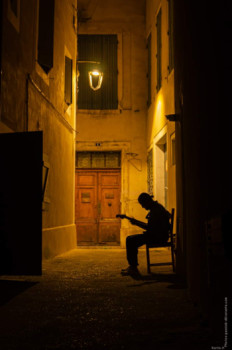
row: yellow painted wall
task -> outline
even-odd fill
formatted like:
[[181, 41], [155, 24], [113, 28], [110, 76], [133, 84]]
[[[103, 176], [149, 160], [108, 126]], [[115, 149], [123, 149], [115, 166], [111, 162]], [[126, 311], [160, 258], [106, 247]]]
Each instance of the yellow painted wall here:
[[[74, 214], [74, 194], [75, 138], [76, 90], [76, 64], [75, 64], [77, 52], [76, 29], [73, 25], [73, 16], [77, 16], [74, 10], [77, 1], [71, 0], [63, 2], [57, 1], [55, 5], [54, 40], [54, 66], [46, 78], [37, 63], [36, 68], [32, 76], [37, 82], [42, 81], [48, 92], [50, 105], [44, 98], [30, 83], [29, 104], [29, 129], [33, 129], [38, 128], [44, 130], [44, 148], [45, 160], [50, 164], [48, 185], [46, 195], [48, 202], [44, 204], [43, 219], [43, 256], [47, 258], [76, 247], [76, 232]], [[64, 100], [65, 64], [65, 56], [68, 56], [73, 62], [72, 104], [69, 107]]]
[[[147, 116], [147, 56], [145, 30], [145, 0], [136, 2], [136, 7], [134, 0], [121, 1], [107, 0], [99, 0], [93, 11], [88, 1], [81, 0], [79, 4], [83, 14], [92, 18], [85, 23], [80, 21], [79, 26], [78, 33], [83, 34], [117, 34], [118, 38], [118, 93], [119, 101], [118, 110], [110, 111], [85, 111], [77, 110], [77, 150], [90, 150], [94, 151], [107, 150], [122, 150], [122, 187], [121, 200], [122, 212], [140, 219], [145, 220], [146, 213], [137, 202], [138, 195], [142, 192], [147, 191], [147, 182], [146, 167], [147, 149], [146, 140], [147, 124], [146, 120]], [[136, 227], [131, 227], [126, 220], [122, 220], [121, 247], [125, 247], [125, 238], [127, 234], [137, 232]], [[130, 153], [136, 153], [137, 155], [134, 160]], [[96, 142], [100, 142], [100, 146], [95, 146]]]
[[[155, 159], [156, 146], [155, 143], [158, 142], [159, 138], [166, 134], [167, 148], [167, 159], [168, 181], [168, 198], [167, 207], [170, 211], [172, 207], [176, 208], [176, 190], [175, 167], [172, 163], [171, 139], [173, 138], [175, 131], [175, 123], [167, 121], [165, 115], [171, 114], [175, 114], [174, 97], [174, 69], [170, 73], [168, 69], [169, 61], [169, 48], [168, 25], [168, 1], [164, 0], [147, 0], [146, 7], [146, 36], [148, 37], [151, 32], [151, 63], [152, 67], [151, 72], [151, 104], [148, 109], [147, 130], [147, 145], [148, 149], [153, 148], [154, 156]], [[161, 7], [162, 13], [161, 27], [162, 46], [161, 57], [162, 65], [161, 72], [162, 80], [161, 89], [157, 92], [156, 88], [157, 76], [157, 67], [156, 56], [157, 50], [156, 39], [157, 35], [156, 24], [156, 17]], [[160, 173], [156, 170], [157, 165], [154, 158], [154, 184], [159, 180], [155, 178]], [[154, 194], [156, 197], [156, 192], [154, 187]]]

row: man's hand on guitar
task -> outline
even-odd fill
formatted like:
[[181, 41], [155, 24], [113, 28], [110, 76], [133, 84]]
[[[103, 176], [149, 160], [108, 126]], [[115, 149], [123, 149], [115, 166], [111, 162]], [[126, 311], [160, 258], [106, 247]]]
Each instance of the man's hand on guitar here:
[[124, 214], [117, 214], [116, 217], [119, 218], [123, 219], [125, 218], [130, 221], [131, 224], [134, 225], [135, 225], [141, 228], [146, 229], [147, 229], [147, 224], [138, 220], [135, 219], [127, 216]]
[[138, 222], [136, 219], [132, 218], [129, 219], [129, 220], [132, 225], [136, 225]]

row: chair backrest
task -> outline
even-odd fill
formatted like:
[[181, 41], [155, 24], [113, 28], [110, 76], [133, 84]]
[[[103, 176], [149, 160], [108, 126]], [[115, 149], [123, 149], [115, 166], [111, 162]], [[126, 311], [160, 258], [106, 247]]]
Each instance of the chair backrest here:
[[173, 231], [174, 217], [175, 210], [173, 207], [171, 211], [170, 224], [170, 234], [171, 242], [173, 245]]

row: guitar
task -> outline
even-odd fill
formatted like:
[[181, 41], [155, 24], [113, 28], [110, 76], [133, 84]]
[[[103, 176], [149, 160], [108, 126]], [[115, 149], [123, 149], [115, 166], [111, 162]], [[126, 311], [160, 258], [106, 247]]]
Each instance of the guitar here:
[[129, 220], [132, 224], [144, 229], [147, 229], [148, 226], [147, 223], [145, 223], [141, 221], [135, 219], [127, 216], [123, 214], [117, 214], [116, 217], [119, 218], [123, 219], [125, 218]]

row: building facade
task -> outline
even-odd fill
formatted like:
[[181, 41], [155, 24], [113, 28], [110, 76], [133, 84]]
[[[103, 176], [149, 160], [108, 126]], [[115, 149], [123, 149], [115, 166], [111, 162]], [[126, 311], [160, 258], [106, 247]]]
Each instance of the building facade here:
[[10, 1], [2, 1], [1, 52], [1, 99], [0, 132], [5, 133], [43, 131], [43, 174], [42, 249], [44, 258], [49, 258], [76, 246], [76, 240], [74, 214], [74, 181], [76, 122], [76, 68], [77, 46], [77, 2], [72, 0], [64, 1], [28, 1], [24, 0]]
[[175, 114], [174, 83], [173, 41], [173, 1], [154, 1], [150, 0], [146, 2], [146, 31], [148, 54], [148, 99], [147, 122], [147, 132], [148, 164], [148, 181], [150, 181], [150, 191], [158, 201], [164, 205], [170, 212], [172, 208], [176, 208], [176, 161], [175, 156], [176, 152], [175, 147], [175, 123], [168, 120], [166, 116]]
[[[131, 226], [125, 221], [114, 220], [115, 214], [122, 213], [145, 220], [146, 213], [137, 202], [138, 195], [142, 192], [149, 192], [168, 209], [175, 208], [175, 129], [173, 124], [166, 121], [165, 114], [174, 114], [174, 74], [173, 67], [169, 68], [169, 39], [167, 34], [169, 23], [168, 19], [169, 9], [165, 1], [163, 5], [164, 19], [159, 33], [164, 44], [162, 48], [162, 71], [159, 90], [156, 87], [157, 77], [156, 37], [157, 39], [156, 17], [151, 14], [157, 13], [161, 3], [153, 1], [140, 1], [134, 7], [134, 1], [116, 3], [112, 1], [89, 2], [84, 0], [78, 2], [79, 19], [78, 36], [79, 84], [77, 118], [77, 126], [78, 132], [76, 145], [77, 157], [76, 170], [77, 174], [76, 205], [77, 237], [78, 244], [117, 244], [125, 248], [125, 239], [129, 234], [137, 232], [136, 228]], [[94, 173], [106, 171], [120, 175], [118, 186], [118, 194], [105, 193]], [[92, 93], [88, 83], [87, 71], [92, 68], [98, 68], [103, 70], [103, 80], [101, 89]], [[118, 151], [120, 160], [115, 169], [113, 163], [104, 164], [103, 157], [115, 157]], [[95, 231], [94, 237], [84, 237], [83, 231], [88, 231], [88, 227]], [[104, 234], [104, 226], [106, 231], [112, 230], [114, 225], [115, 235], [107, 238]], [[109, 75], [116, 89], [112, 92], [107, 79]], [[86, 178], [86, 182], [80, 191], [80, 182], [85, 181], [84, 177], [92, 176], [92, 180]], [[108, 57], [106, 52], [100, 52], [101, 42], [103, 47], [107, 47]], [[86, 200], [80, 196], [91, 196], [87, 205]], [[102, 156], [102, 165], [94, 159]], [[85, 189], [91, 187], [92, 194]]]
[[[147, 109], [147, 54], [145, 32], [145, 1], [141, 1], [134, 7], [134, 1], [123, 2], [105, 1], [95, 2], [79, 1], [78, 9], [79, 13], [78, 42], [78, 62], [79, 75], [77, 111], [77, 128], [78, 132], [76, 146], [77, 156], [79, 160], [84, 156], [85, 161], [77, 163], [77, 183], [76, 206], [77, 234], [78, 244], [99, 244], [118, 245], [125, 247], [125, 237], [132, 232], [127, 220], [121, 221], [114, 216], [119, 213], [144, 219], [146, 214], [140, 207], [137, 201], [139, 194], [147, 190], [147, 179], [146, 175], [147, 163], [146, 127]], [[103, 80], [101, 89], [91, 92], [90, 86], [84, 87], [88, 82], [87, 70], [86, 61], [99, 62], [99, 66], [94, 67], [103, 70]], [[83, 231], [88, 231], [88, 226], [94, 230], [94, 237], [84, 236]], [[77, 187], [85, 176], [87, 177], [81, 194]], [[88, 204], [83, 196], [91, 196]], [[97, 176], [103, 176], [102, 180], [96, 180]], [[115, 232], [107, 237], [107, 231]], [[101, 51], [101, 47], [105, 47], [107, 52]], [[85, 190], [89, 185], [92, 192]], [[88, 157], [92, 158], [92, 163], [88, 162]], [[88, 42], [88, 48], [82, 44]], [[104, 164], [103, 157], [107, 157]], [[113, 88], [109, 85], [113, 82]], [[101, 157], [98, 161], [96, 157]], [[87, 176], [92, 176], [91, 180]], [[118, 156], [119, 160], [115, 162]]]

